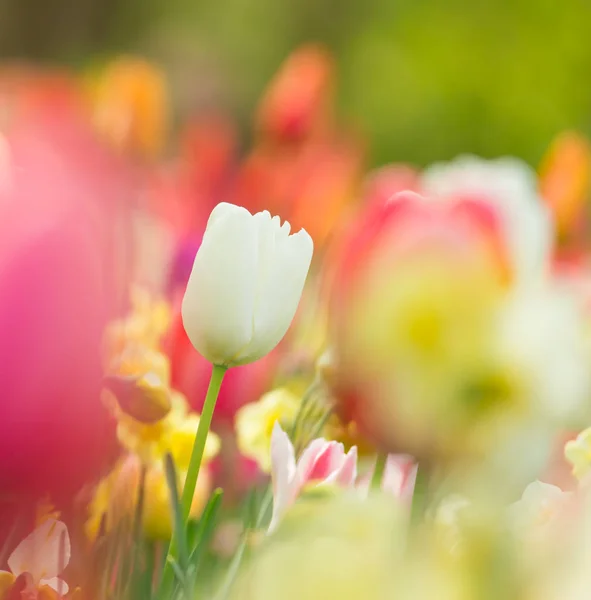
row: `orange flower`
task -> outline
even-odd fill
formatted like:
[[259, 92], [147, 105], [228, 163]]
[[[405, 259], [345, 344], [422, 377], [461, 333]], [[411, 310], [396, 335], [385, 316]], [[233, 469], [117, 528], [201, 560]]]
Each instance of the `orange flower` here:
[[562, 241], [577, 234], [581, 224], [582, 212], [588, 198], [591, 182], [591, 145], [583, 136], [575, 132], [566, 132], [561, 135], [553, 142], [544, 158], [540, 168], [540, 182], [541, 192], [543, 197], [553, 212], [558, 234]]
[[262, 134], [278, 142], [299, 142], [323, 130], [330, 121], [331, 113], [333, 78], [333, 63], [329, 54], [320, 47], [311, 45], [300, 48], [287, 59], [271, 83], [266, 94], [261, 102], [257, 119], [258, 127]]
[[153, 158], [160, 151], [165, 141], [168, 115], [168, 104], [165, 77], [158, 68], [146, 61], [132, 57], [121, 57], [108, 64], [92, 86], [92, 104], [94, 115], [94, 122], [97, 129], [114, 147], [123, 152], [129, 152]]

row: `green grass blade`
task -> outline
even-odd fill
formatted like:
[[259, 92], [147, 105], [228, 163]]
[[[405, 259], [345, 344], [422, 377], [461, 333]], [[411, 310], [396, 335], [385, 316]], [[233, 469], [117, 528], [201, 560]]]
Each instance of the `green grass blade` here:
[[217, 519], [217, 515], [221, 506], [223, 491], [218, 488], [212, 494], [204, 510], [196, 533], [195, 544], [190, 556], [189, 562], [198, 568], [200, 560], [212, 536]]
[[177, 541], [178, 561], [174, 561], [180, 568], [183, 572], [187, 572], [188, 562], [188, 557], [186, 533], [177, 484], [177, 479], [174, 461], [170, 453], [167, 453], [165, 457], [165, 469], [167, 482], [169, 490], [172, 516], [173, 516], [174, 532]]

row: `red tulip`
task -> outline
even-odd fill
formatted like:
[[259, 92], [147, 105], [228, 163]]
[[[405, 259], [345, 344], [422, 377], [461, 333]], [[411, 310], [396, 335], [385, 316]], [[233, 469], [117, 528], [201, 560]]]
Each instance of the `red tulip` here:
[[331, 115], [333, 76], [333, 64], [330, 55], [322, 48], [310, 45], [300, 48], [287, 59], [271, 83], [260, 105], [258, 119], [259, 127], [263, 135], [278, 142], [299, 142], [321, 131], [329, 124]]

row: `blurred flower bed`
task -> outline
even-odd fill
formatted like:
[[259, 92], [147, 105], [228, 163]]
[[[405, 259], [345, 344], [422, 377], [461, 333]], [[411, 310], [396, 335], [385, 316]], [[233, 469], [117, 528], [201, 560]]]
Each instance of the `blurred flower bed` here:
[[168, 599], [397, 598], [577, 600], [587, 598], [591, 456], [591, 285], [589, 199], [591, 180], [591, 144], [582, 134], [569, 130], [550, 141], [537, 171], [515, 157], [484, 159], [470, 154], [422, 168], [396, 161], [368, 170], [371, 140], [342, 119], [336, 109], [337, 74], [332, 56], [321, 46], [305, 45], [292, 53], [269, 83], [252, 118], [252, 141], [244, 148], [233, 116], [221, 110], [196, 112], [174, 129], [167, 75], [142, 58], [125, 55], [83, 74], [22, 66], [5, 66], [0, 72], [0, 388], [3, 392], [0, 442], [0, 598]]

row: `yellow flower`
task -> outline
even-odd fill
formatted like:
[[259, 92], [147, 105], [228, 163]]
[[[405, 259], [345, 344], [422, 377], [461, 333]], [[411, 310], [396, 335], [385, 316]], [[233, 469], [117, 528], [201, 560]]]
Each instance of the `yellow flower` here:
[[[186, 418], [182, 419], [169, 430], [167, 434], [165, 443], [173, 458], [178, 470], [187, 469], [189, 464], [195, 437], [198, 429], [200, 418], [196, 413], [190, 413]], [[206, 463], [218, 454], [220, 447], [220, 441], [218, 436], [210, 431], [207, 436], [203, 458]]]
[[88, 507], [88, 518], [85, 524], [85, 532], [89, 539], [95, 540], [102, 528], [104, 533], [108, 532], [126, 516], [132, 515], [137, 503], [137, 494], [140, 477], [140, 461], [138, 457], [133, 455], [128, 455], [120, 460], [108, 475], [100, 481], [94, 491], [93, 497]]
[[[200, 416], [196, 413], [189, 413], [187, 402], [183, 395], [171, 390], [171, 411], [162, 419], [153, 423], [142, 423], [124, 413], [120, 415], [117, 430], [118, 439], [125, 449], [141, 457], [145, 463], [162, 462], [165, 454], [170, 452], [175, 460], [178, 470], [187, 467]], [[219, 452], [220, 444], [218, 436], [210, 431], [207, 438], [205, 450], [204, 460], [211, 460]]]
[[296, 417], [300, 403], [300, 398], [285, 388], [278, 388], [262, 396], [259, 401], [245, 405], [236, 414], [237, 445], [241, 453], [257, 462], [262, 471], [269, 472], [271, 467], [270, 452], [271, 438], [274, 425], [278, 421], [285, 429], [289, 427]]
[[152, 157], [160, 151], [165, 139], [168, 116], [168, 102], [166, 84], [163, 73], [149, 62], [133, 57], [121, 57], [108, 64], [96, 80], [92, 82], [91, 93], [94, 123], [99, 133], [118, 150]]
[[[170, 495], [165, 473], [162, 465], [153, 465], [146, 474], [145, 487], [143, 523], [144, 531], [149, 538], [156, 539], [166, 539], [170, 538], [172, 531], [171, 506]], [[204, 463], [200, 471], [190, 511], [190, 519], [198, 519], [207, 501], [211, 487], [211, 477], [209, 467]], [[177, 473], [177, 487], [180, 495], [186, 476], [186, 471]]]
[[[132, 517], [137, 507], [141, 468], [141, 460], [136, 455], [128, 455], [100, 482], [95, 491], [93, 499], [89, 506], [89, 516], [85, 525], [86, 533], [90, 540], [95, 540], [101, 528], [107, 533], [113, 530], [123, 519]], [[170, 496], [163, 462], [147, 465], [145, 474], [142, 523], [145, 534], [152, 539], [170, 539], [172, 528]], [[190, 513], [190, 518], [197, 519], [206, 503], [211, 487], [211, 475], [206, 462], [200, 471]], [[180, 492], [186, 476], [186, 470], [177, 469], [177, 485]]]
[[109, 373], [124, 376], [139, 376], [149, 373], [153, 373], [161, 380], [164, 385], [168, 386], [170, 381], [170, 362], [168, 357], [164, 354], [147, 346], [132, 342], [126, 346], [124, 350], [110, 361], [108, 368]]
[[591, 470], [591, 427], [580, 433], [575, 440], [568, 441], [565, 447], [564, 453], [567, 461], [572, 464], [573, 468], [572, 472], [575, 477], [580, 480]]
[[127, 317], [113, 322], [108, 326], [105, 337], [105, 348], [109, 362], [121, 354], [130, 346], [139, 346], [145, 349], [159, 351], [161, 341], [169, 326], [171, 317], [170, 308], [167, 302], [152, 298], [150, 294], [141, 288], [137, 287], [131, 290], [131, 312]]

